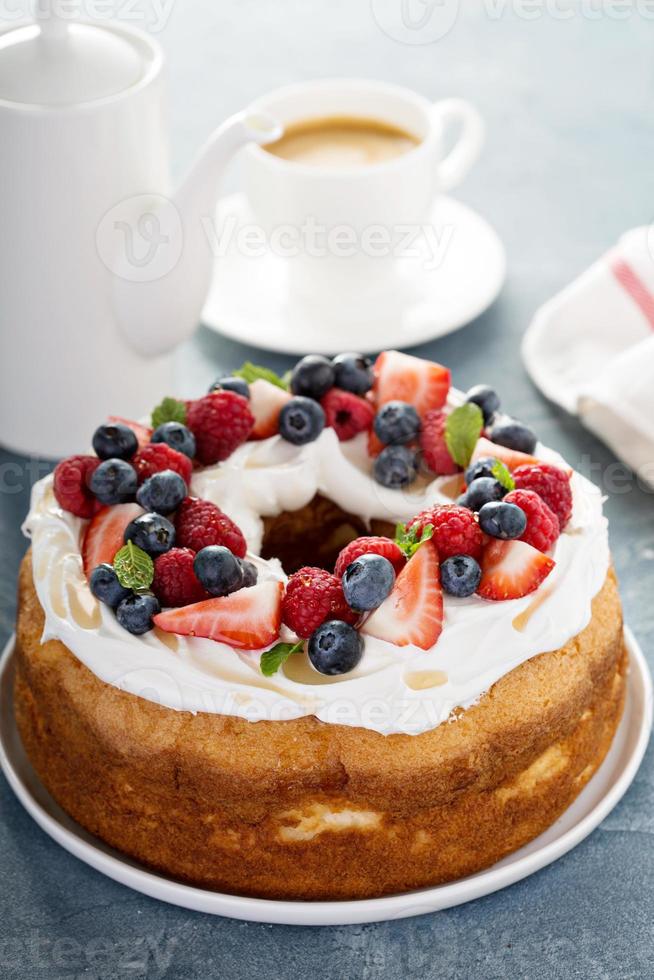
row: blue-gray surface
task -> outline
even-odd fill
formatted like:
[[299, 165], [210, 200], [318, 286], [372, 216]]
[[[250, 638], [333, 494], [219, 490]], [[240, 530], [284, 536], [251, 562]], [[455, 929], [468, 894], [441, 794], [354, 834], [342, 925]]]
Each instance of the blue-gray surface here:
[[[462, 7], [450, 31], [436, 43], [411, 46], [393, 40], [380, 30], [367, 0], [294, 0], [266, 5], [249, 0], [176, 4], [160, 37], [170, 55], [176, 168], [180, 173], [205, 133], [222, 117], [266, 89], [293, 80], [333, 74], [374, 76], [413, 86], [430, 96], [461, 95], [476, 102], [488, 122], [488, 140], [482, 161], [461, 190], [461, 197], [491, 219], [507, 245], [510, 277], [496, 306], [467, 329], [416, 351], [449, 364], [460, 387], [483, 379], [498, 386], [511, 410], [535, 426], [539, 435], [613, 491], [608, 502], [613, 550], [622, 585], [626, 614], [647, 653], [654, 639], [653, 571], [654, 503], [601, 444], [539, 396], [526, 377], [519, 358], [519, 338], [537, 306], [606, 249], [623, 230], [651, 220], [654, 204], [652, 97], [654, 25], [647, 4], [490, 2]], [[557, 863], [509, 889], [462, 907], [417, 919], [365, 926], [315, 929], [248, 924], [186, 912], [143, 897], [101, 876], [64, 852], [34, 825], [3, 782], [0, 811], [0, 976], [7, 977], [297, 977], [532, 977], [628, 978], [654, 975], [654, 752], [651, 748], [636, 781], [621, 804], [589, 839]], [[31, 480], [44, 469], [1, 454], [0, 634], [3, 641], [12, 629], [16, 569], [25, 545], [19, 531]], [[185, 352], [186, 379], [199, 391], [211, 375], [260, 354], [202, 331]]]

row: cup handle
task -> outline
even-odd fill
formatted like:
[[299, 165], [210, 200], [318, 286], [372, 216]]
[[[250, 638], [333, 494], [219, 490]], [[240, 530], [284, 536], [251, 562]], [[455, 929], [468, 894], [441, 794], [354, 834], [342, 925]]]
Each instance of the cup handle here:
[[459, 127], [460, 133], [455, 144], [449, 152], [441, 161], [438, 167], [439, 189], [448, 190], [459, 184], [477, 159], [484, 141], [484, 122], [478, 111], [468, 101], [457, 98], [448, 98], [435, 103], [433, 107], [434, 115], [444, 130], [451, 124]]

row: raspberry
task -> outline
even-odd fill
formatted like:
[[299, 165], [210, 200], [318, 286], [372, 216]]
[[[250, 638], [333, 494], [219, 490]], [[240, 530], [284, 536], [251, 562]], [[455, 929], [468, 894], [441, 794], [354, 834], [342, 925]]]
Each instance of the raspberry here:
[[187, 496], [177, 509], [175, 521], [176, 529], [176, 544], [181, 547], [189, 548], [196, 552], [209, 545], [222, 545], [231, 550], [234, 555], [243, 559], [247, 551], [246, 541], [241, 531], [234, 522], [215, 505], [209, 501]]
[[507, 494], [504, 498], [505, 502], [515, 504], [523, 510], [527, 518], [527, 528], [519, 540], [526, 542], [542, 552], [547, 552], [552, 548], [559, 535], [559, 524], [558, 519], [554, 513], [540, 496], [532, 490], [516, 489]]
[[466, 507], [454, 504], [449, 505], [437, 505], [420, 513], [407, 524], [407, 529], [417, 526], [419, 530], [431, 523], [433, 527], [433, 540], [436, 545], [440, 561], [455, 555], [464, 554], [477, 559], [481, 556], [483, 544], [483, 535], [474, 513]]
[[348, 544], [340, 553], [337, 559], [334, 572], [336, 576], [340, 578], [349, 564], [362, 555], [367, 554], [375, 554], [387, 558], [394, 567], [396, 574], [400, 572], [406, 561], [405, 557], [398, 545], [389, 538], [369, 536], [371, 537], [359, 537]]
[[420, 445], [425, 462], [429, 469], [437, 475], [451, 475], [457, 473], [460, 469], [450, 455], [445, 440], [445, 426], [447, 414], [438, 408], [427, 411], [422, 420], [422, 427], [420, 437]]
[[132, 466], [136, 469], [139, 485], [154, 474], [166, 470], [172, 470], [181, 476], [189, 487], [192, 475], [192, 462], [187, 456], [173, 449], [164, 443], [152, 443], [145, 446], [136, 453], [131, 461]]
[[197, 458], [204, 465], [210, 465], [227, 459], [235, 449], [247, 440], [256, 422], [249, 408], [247, 399], [241, 395], [229, 390], [218, 390], [192, 402], [188, 403], [186, 424], [195, 436]]
[[154, 563], [154, 579], [152, 585], [152, 589], [163, 607], [178, 607], [201, 601], [210, 597], [196, 577], [193, 566], [195, 553], [192, 549], [176, 547], [159, 556]]
[[54, 494], [61, 508], [81, 518], [91, 518], [102, 506], [96, 499], [89, 487], [90, 479], [94, 471], [101, 462], [96, 456], [74, 455], [58, 463], [54, 471]]
[[329, 619], [343, 620], [353, 626], [359, 616], [347, 606], [339, 578], [323, 569], [311, 567], [304, 567], [291, 576], [287, 585], [282, 607], [282, 621], [301, 638], [307, 638], [324, 622]]
[[374, 409], [371, 403], [364, 398], [338, 388], [333, 388], [320, 400], [325, 413], [327, 425], [334, 428], [340, 441], [347, 441], [359, 433], [371, 429], [374, 417]]
[[539, 463], [535, 465], [523, 465], [514, 470], [512, 475], [515, 482], [516, 488], [534, 491], [541, 497], [558, 518], [560, 530], [564, 529], [572, 513], [572, 494], [569, 474], [558, 467], [547, 463]]

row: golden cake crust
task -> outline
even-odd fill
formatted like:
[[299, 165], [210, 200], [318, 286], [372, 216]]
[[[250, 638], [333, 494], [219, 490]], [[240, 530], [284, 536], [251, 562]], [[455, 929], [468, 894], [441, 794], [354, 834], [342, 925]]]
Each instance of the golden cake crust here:
[[15, 702], [19, 732], [36, 771], [57, 802], [85, 828], [142, 862], [183, 880], [228, 892], [277, 898], [355, 898], [376, 896], [440, 883], [478, 871], [537, 836], [572, 802], [602, 761], [617, 727], [624, 699], [626, 663], [618, 588], [612, 570], [594, 601], [591, 623], [561, 649], [534, 657], [499, 680], [473, 707], [459, 713], [456, 721], [416, 736], [379, 734], [369, 730], [322, 723], [312, 716], [288, 721], [251, 723], [235, 717], [172, 711], [103, 683], [59, 641], [40, 643], [45, 618], [34, 589], [29, 553], [20, 570]]

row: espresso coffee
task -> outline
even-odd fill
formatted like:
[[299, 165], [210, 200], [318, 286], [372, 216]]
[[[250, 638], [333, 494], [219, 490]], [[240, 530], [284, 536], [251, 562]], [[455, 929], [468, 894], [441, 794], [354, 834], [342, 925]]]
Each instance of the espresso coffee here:
[[375, 119], [341, 116], [310, 119], [289, 125], [280, 139], [265, 146], [265, 150], [283, 159], [308, 165], [338, 169], [369, 165], [386, 161], [404, 154], [418, 145], [420, 140], [412, 134], [391, 124]]

